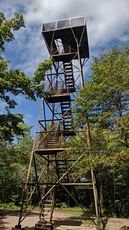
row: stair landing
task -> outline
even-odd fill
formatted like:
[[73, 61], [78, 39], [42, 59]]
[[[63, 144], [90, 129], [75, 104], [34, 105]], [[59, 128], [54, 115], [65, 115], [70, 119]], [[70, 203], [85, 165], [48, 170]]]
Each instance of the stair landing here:
[[61, 152], [66, 150], [66, 148], [48, 148], [50, 149], [45, 148], [41, 148], [39, 149], [35, 149], [35, 153], [39, 154], [40, 155], [53, 154], [57, 154], [55, 153]]

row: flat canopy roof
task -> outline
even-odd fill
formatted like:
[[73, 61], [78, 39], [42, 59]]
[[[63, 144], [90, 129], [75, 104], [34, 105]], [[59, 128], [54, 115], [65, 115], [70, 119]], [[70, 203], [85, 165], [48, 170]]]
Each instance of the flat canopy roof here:
[[54, 22], [44, 23], [43, 26], [43, 31], [50, 31], [55, 30], [68, 28], [82, 26], [86, 25], [85, 17], [76, 17], [67, 19], [61, 20], [59, 20]]

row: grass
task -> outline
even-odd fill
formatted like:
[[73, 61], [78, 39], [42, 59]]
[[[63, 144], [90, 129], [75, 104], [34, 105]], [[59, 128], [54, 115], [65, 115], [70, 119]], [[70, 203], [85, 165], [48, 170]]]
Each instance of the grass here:
[[6, 203], [0, 204], [0, 210], [20, 210], [20, 206], [13, 205], [15, 204], [12, 202], [10, 203]]

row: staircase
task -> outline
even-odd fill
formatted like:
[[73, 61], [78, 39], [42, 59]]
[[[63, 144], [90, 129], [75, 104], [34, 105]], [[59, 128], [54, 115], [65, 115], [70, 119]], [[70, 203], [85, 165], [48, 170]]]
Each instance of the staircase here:
[[52, 218], [54, 208], [55, 198], [54, 192], [51, 191], [47, 196], [45, 196], [50, 188], [51, 187], [45, 187], [43, 193], [43, 197], [44, 197], [46, 198], [42, 198], [40, 202], [40, 207], [39, 222], [35, 224], [35, 228], [33, 229], [38, 230], [51, 230], [53, 229]]
[[55, 146], [55, 142], [54, 133], [52, 132], [50, 133], [49, 134], [49, 139], [48, 137], [46, 148], [54, 148]]
[[45, 135], [41, 133], [40, 133], [38, 145], [39, 148], [43, 148], [50, 149], [55, 148], [56, 144], [57, 145], [60, 134], [59, 136], [60, 126], [60, 124], [58, 123], [54, 123], [51, 127], [49, 131], [48, 132], [47, 131]]
[[73, 73], [73, 69], [72, 62], [63, 62], [64, 72], [65, 80], [66, 88], [68, 88], [70, 92], [75, 92], [75, 86]]
[[64, 131], [71, 131], [72, 129], [72, 118], [71, 109], [71, 105], [70, 101], [66, 101], [68, 102], [61, 102], [61, 107], [62, 115], [63, 123]]
[[[58, 179], [60, 179], [63, 174], [67, 171], [67, 160], [65, 159], [56, 159], [56, 168]], [[66, 175], [62, 180], [61, 182], [67, 182], [68, 180], [68, 175]]]

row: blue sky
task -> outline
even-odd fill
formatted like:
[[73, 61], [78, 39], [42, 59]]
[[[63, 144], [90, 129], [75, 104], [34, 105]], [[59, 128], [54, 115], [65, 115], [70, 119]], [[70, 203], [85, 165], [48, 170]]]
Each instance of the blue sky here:
[[[90, 58], [88, 62], [86, 72], [89, 72], [90, 64], [92, 60], [91, 56], [97, 56], [101, 52], [105, 51], [115, 45], [123, 45], [129, 42], [129, 0], [61, 0], [0, 0], [0, 11], [4, 12], [7, 18], [13, 17], [15, 11], [23, 14], [25, 22], [26, 27], [15, 33], [15, 41], [6, 44], [6, 50], [4, 54], [4, 57], [11, 60], [11, 64], [15, 70], [15, 68], [19, 68], [24, 71], [27, 76], [32, 77], [34, 72], [37, 67], [39, 62], [41, 62], [49, 57], [48, 51], [47, 50], [43, 39], [41, 33], [42, 24], [46, 22], [54, 21], [67, 18], [82, 16], [86, 16], [90, 53]], [[24, 121], [29, 125], [33, 125], [32, 133], [35, 133], [40, 108], [41, 100], [39, 99], [35, 102], [29, 101], [20, 95], [16, 98], [18, 105], [15, 110], [15, 113], [20, 113], [24, 114]], [[0, 107], [0, 113], [4, 112], [4, 108], [5, 104], [1, 102]]]

